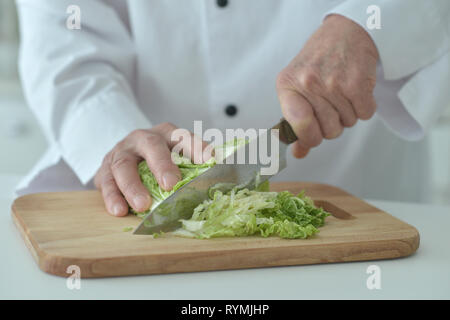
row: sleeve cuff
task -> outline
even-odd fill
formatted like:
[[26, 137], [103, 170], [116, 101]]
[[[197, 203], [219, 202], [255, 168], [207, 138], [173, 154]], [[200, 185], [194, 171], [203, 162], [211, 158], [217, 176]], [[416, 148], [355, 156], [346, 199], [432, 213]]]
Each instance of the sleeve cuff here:
[[59, 141], [59, 146], [62, 156], [78, 177], [83, 184], [88, 183], [94, 176], [101, 164], [105, 155], [121, 140], [133, 130], [150, 128], [151, 124], [133, 100], [127, 96], [120, 92], [108, 92], [97, 96], [83, 104], [70, 118], [67, 123], [64, 124]]
[[446, 52], [450, 46], [449, 32], [450, 24], [445, 17], [450, 9], [449, 3], [439, 1], [407, 0], [380, 0], [375, 3], [380, 8], [381, 22], [381, 29], [368, 29], [367, 21], [371, 14], [367, 12], [368, 7], [374, 4], [374, 0], [347, 0], [326, 13], [324, 18], [331, 14], [338, 14], [350, 19], [366, 30], [373, 40], [378, 49], [386, 80], [393, 80], [398, 79], [412, 74], [436, 60]]
[[386, 125], [393, 131], [402, 138], [411, 141], [416, 141], [422, 139], [433, 125], [435, 124], [439, 117], [450, 104], [450, 94], [448, 90], [450, 86], [450, 53], [447, 53], [434, 63], [418, 72], [405, 83], [402, 88], [398, 91], [397, 96], [401, 103], [394, 105], [379, 105], [377, 113]]
[[450, 95], [449, 91], [450, 85], [450, 53], [447, 53], [436, 62], [415, 74], [402, 88], [398, 93], [398, 96], [406, 110], [417, 122], [421, 129], [421, 139], [436, 122], [445, 109], [450, 106]]

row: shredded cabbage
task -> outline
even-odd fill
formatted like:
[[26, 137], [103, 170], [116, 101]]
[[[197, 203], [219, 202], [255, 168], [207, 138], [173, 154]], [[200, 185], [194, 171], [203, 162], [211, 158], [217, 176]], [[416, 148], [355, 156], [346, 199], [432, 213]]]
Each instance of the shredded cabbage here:
[[215, 192], [213, 199], [207, 200], [195, 208], [192, 218], [182, 221], [182, 228], [174, 232], [176, 235], [204, 239], [215, 237], [234, 236], [246, 236], [258, 234], [264, 237], [276, 235], [282, 238], [307, 238], [317, 233], [319, 227], [323, 226], [325, 219], [329, 214], [322, 209], [315, 207], [311, 199], [301, 193], [296, 196], [287, 191], [282, 192], [252, 191], [245, 189], [239, 191], [233, 190], [227, 195], [219, 191]]
[[123, 232], [128, 232], [133, 230], [135, 228], [131, 227], [124, 227], [123, 230]]
[[144, 212], [135, 212], [133, 209], [132, 212], [141, 217], [143, 217], [150, 211], [157, 206], [164, 200], [184, 185], [192, 180], [216, 164], [216, 160], [212, 158], [202, 164], [194, 164], [188, 159], [176, 153], [172, 153], [172, 159], [178, 166], [182, 176], [180, 181], [174, 186], [172, 190], [168, 191], [165, 190], [160, 187], [155, 177], [147, 165], [146, 161], [141, 161], [138, 166], [138, 170], [142, 183], [148, 190], [152, 198], [152, 205], [150, 209]]

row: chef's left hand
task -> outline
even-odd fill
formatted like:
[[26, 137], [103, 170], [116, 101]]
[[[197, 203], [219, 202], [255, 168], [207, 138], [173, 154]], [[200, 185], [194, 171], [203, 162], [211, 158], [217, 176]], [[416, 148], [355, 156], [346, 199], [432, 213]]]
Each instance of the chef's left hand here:
[[317, 31], [312, 35], [298, 55], [291, 62], [279, 75], [277, 81], [277, 90], [283, 114], [286, 119], [291, 125], [298, 138], [292, 147], [293, 155], [298, 158], [305, 157], [311, 148], [320, 144], [323, 139], [335, 139], [342, 133], [344, 127], [352, 127], [358, 119], [366, 120], [372, 117], [376, 108], [373, 92], [376, 82], [376, 66], [379, 58], [377, 49], [369, 35], [363, 28], [352, 21], [340, 15], [330, 15], [324, 21]]

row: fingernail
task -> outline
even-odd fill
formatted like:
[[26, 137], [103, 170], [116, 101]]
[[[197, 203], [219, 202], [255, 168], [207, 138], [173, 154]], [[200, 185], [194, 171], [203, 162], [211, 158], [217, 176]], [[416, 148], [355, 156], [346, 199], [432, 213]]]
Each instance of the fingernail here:
[[123, 215], [124, 210], [125, 210], [123, 206], [120, 204], [115, 204], [113, 208], [113, 213], [115, 216], [119, 216]]
[[171, 172], [165, 172], [163, 176], [163, 183], [166, 190], [171, 190], [179, 180], [179, 177], [173, 173]]
[[148, 208], [150, 204], [150, 200], [149, 196], [139, 195], [135, 197], [133, 201], [134, 203], [135, 208], [142, 211], [148, 209]]

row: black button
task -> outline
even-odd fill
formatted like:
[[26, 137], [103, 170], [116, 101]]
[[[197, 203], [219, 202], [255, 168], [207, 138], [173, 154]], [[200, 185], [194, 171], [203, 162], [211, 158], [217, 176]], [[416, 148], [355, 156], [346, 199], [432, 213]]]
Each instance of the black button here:
[[228, 4], [228, 0], [216, 0], [218, 6], [222, 8], [226, 7]]
[[225, 108], [225, 112], [228, 116], [232, 117], [236, 115], [238, 111], [237, 107], [234, 105], [229, 105]]

